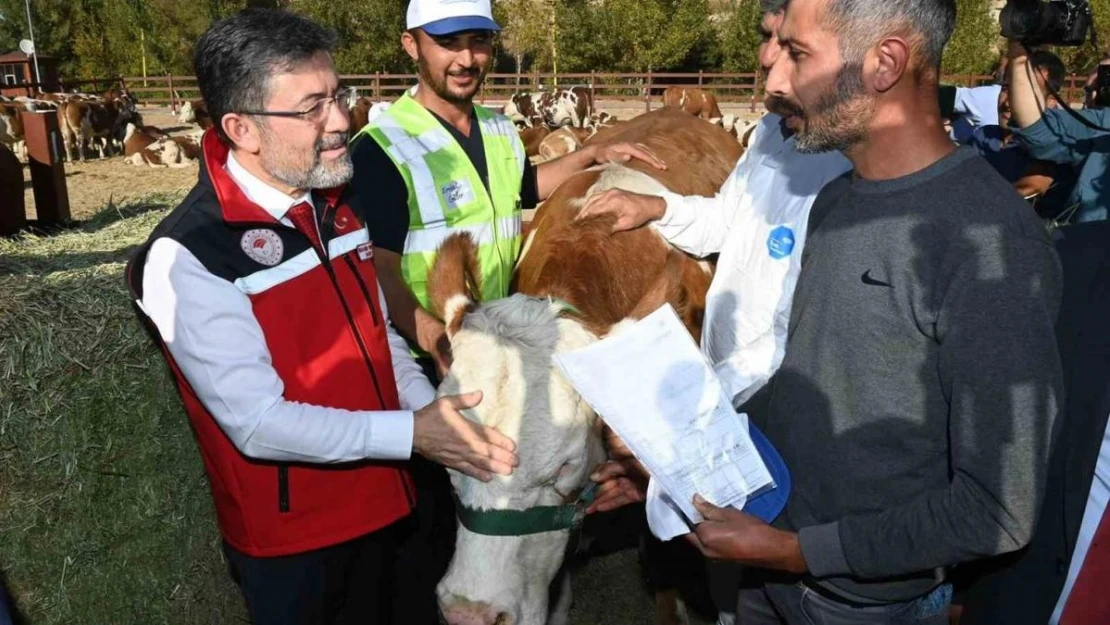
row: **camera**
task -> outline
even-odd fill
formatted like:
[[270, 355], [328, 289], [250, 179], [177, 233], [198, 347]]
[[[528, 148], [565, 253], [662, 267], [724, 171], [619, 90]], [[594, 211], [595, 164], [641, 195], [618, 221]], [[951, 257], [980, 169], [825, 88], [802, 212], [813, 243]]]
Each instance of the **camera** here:
[[1092, 25], [1092, 18], [1089, 0], [1049, 0], [1045, 2], [1038, 0], [1010, 0], [1001, 11], [1000, 19], [1003, 36], [1008, 39], [1020, 40], [1028, 45], [1080, 46], [1085, 42]]

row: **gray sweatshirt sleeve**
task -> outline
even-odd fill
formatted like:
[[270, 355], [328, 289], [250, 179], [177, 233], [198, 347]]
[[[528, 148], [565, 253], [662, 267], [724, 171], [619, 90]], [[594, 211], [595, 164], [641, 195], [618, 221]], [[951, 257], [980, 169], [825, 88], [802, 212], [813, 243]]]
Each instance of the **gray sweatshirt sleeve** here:
[[813, 576], [849, 575], [864, 579], [893, 577], [1020, 549], [1030, 540], [1043, 493], [1052, 428], [1062, 401], [1062, 377], [1054, 330], [1063, 283], [1058, 258], [1048, 241], [1022, 236], [984, 247], [961, 265], [945, 290], [936, 326], [940, 353], [937, 373], [950, 405], [949, 421], [951, 481], [946, 489], [927, 492], [903, 504], [875, 513], [841, 518], [835, 522], [800, 530], [802, 551]]

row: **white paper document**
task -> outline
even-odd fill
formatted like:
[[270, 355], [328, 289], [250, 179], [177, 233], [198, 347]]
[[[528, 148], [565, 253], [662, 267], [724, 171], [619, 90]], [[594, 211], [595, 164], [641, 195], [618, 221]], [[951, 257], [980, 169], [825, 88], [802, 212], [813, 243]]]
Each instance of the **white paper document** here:
[[703, 521], [691, 502], [696, 493], [717, 506], [742, 505], [747, 497], [773, 486], [773, 480], [749, 435], [746, 419], [736, 413], [715, 374], [672, 308], [667, 304], [650, 315], [585, 348], [554, 356], [555, 362], [571, 384], [622, 439], [687, 518], [695, 524]]

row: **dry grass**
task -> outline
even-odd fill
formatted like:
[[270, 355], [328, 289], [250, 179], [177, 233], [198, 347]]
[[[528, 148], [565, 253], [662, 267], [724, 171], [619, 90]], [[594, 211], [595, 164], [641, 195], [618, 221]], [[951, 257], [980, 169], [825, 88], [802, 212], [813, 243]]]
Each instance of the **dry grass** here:
[[241, 614], [238, 598], [223, 572], [205, 479], [190, 434], [161, 361], [136, 321], [121, 277], [125, 261], [177, 197], [165, 196], [105, 210], [82, 228], [53, 236], [0, 240], [0, 564], [21, 611], [33, 623], [227, 623]]

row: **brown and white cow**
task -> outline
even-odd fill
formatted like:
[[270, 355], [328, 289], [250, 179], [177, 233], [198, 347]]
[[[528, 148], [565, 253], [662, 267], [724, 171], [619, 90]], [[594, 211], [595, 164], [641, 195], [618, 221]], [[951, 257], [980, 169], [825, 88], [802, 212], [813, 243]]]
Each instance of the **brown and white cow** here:
[[592, 91], [586, 86], [576, 86], [571, 88], [559, 91], [546, 122], [553, 127], [569, 126], [577, 128], [588, 127], [590, 119], [595, 115]]
[[550, 130], [545, 126], [538, 126], [536, 127], [524, 128], [518, 131], [525, 148], [526, 155], [530, 157], [538, 156], [540, 152], [540, 146], [544, 139], [550, 134]]
[[[74, 100], [70, 100], [60, 104], [57, 113], [60, 128], [68, 160], [73, 161], [73, 151], [76, 146], [79, 159], [84, 160], [86, 147], [96, 147], [102, 159], [111, 154], [113, 144], [119, 139], [121, 128], [119, 123], [121, 114], [121, 102], [114, 100], [109, 102]], [[132, 110], [124, 109], [128, 119], [134, 119], [138, 115]]]
[[356, 133], [374, 120], [391, 106], [392, 102], [374, 102], [370, 97], [362, 96], [352, 101], [350, 106], [351, 130], [352, 135]]
[[546, 160], [551, 160], [581, 149], [587, 139], [594, 135], [594, 130], [590, 128], [577, 128], [565, 126], [552, 132], [543, 138], [539, 145], [538, 151], [540, 157]]
[[128, 122], [125, 126], [122, 140], [123, 152], [123, 157], [130, 157], [137, 153], [141, 152], [151, 145], [168, 136], [164, 131], [152, 126], [143, 126]]
[[[498, 476], [487, 484], [453, 472], [451, 477], [461, 507], [478, 512], [529, 509], [539, 506], [562, 506], [574, 501], [601, 459], [602, 438], [597, 416], [552, 366], [551, 355], [586, 346], [624, 319], [640, 317], [667, 301], [677, 309], [693, 336], [698, 337], [710, 276], [698, 262], [672, 248], [651, 227], [611, 235], [611, 217], [574, 220], [588, 197], [614, 187], [655, 194], [665, 191], [710, 196], [718, 191], [739, 158], [739, 145], [722, 129], [673, 110], [661, 109], [599, 134], [600, 140], [644, 143], [670, 165], [664, 172], [639, 162], [598, 166], [569, 178], [539, 209], [516, 270], [514, 296], [478, 305], [479, 281], [472, 241], [453, 238], [441, 251], [431, 277], [432, 304], [444, 319], [455, 359], [439, 391], [443, 394], [480, 390], [484, 393], [482, 404], [466, 412], [469, 418], [497, 429], [515, 440], [521, 464], [511, 476]], [[449, 625], [556, 625], [565, 623], [569, 591], [552, 607], [548, 591], [563, 562], [571, 531], [555, 530], [520, 536], [495, 536], [469, 530], [465, 524], [459, 527], [455, 556], [437, 591], [441, 609]]]
[[213, 126], [213, 121], [208, 111], [206, 104], [203, 99], [194, 99], [196, 100], [187, 101], [183, 104], [177, 118], [178, 122], [185, 124], [197, 124], [201, 130], [206, 130]]
[[513, 95], [503, 108], [503, 114], [515, 123], [519, 123], [529, 128], [547, 124], [547, 120], [551, 113], [555, 104], [555, 98], [549, 92], [541, 92], [537, 93], [522, 93]]
[[709, 92], [699, 88], [677, 87], [672, 86], [665, 89], [663, 98], [665, 107], [676, 108], [706, 120], [713, 120], [720, 119], [722, 115], [714, 95]]
[[25, 106], [18, 102], [0, 103], [0, 144], [4, 144], [22, 160], [26, 161], [26, 151], [24, 137], [24, 127], [21, 115], [22, 111], [27, 110]]
[[164, 136], [126, 159], [127, 163], [133, 165], [146, 165], [152, 167], [166, 167], [175, 168], [186, 167], [194, 163], [199, 159], [201, 152], [200, 144], [193, 137], [177, 136]]

